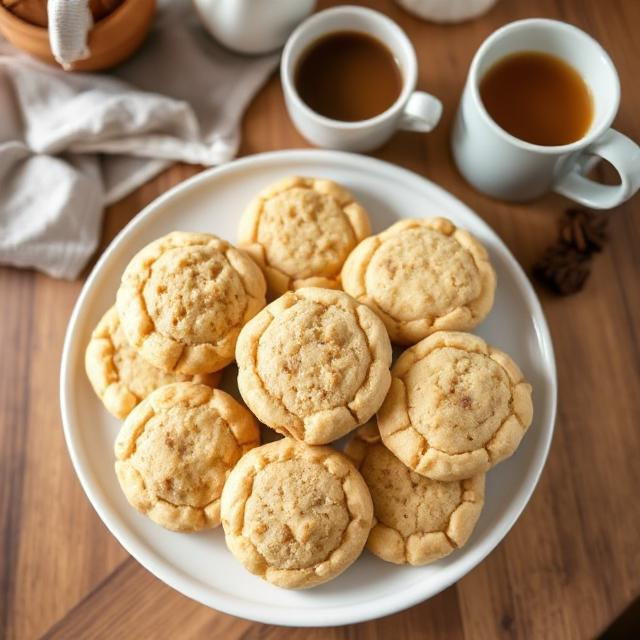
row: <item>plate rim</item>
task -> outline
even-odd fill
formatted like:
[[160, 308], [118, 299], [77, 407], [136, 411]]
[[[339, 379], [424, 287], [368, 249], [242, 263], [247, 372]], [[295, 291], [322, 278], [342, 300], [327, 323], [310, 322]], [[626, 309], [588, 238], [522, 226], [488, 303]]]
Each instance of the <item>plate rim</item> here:
[[[311, 149], [287, 149], [249, 155], [222, 165], [207, 169], [179, 183], [149, 203], [126, 224], [107, 246], [89, 274], [74, 305], [65, 334], [61, 359], [59, 400], [65, 441], [73, 467], [87, 498], [103, 523], [122, 547], [147, 570], [168, 586], [188, 597], [218, 611], [257, 622], [286, 626], [317, 627], [333, 626], [356, 623], [379, 618], [408, 608], [433, 597], [459, 580], [484, 560], [507, 535], [528, 504], [544, 469], [555, 429], [558, 387], [555, 357], [551, 335], [543, 308], [533, 287], [519, 263], [497, 233], [476, 212], [450, 192], [423, 176], [403, 167], [369, 156], [331, 150]], [[383, 169], [414, 182], [425, 182], [442, 197], [454, 200], [494, 238], [533, 311], [534, 328], [540, 345], [549, 385], [546, 411], [548, 422], [542, 447], [536, 451], [534, 471], [528, 485], [520, 491], [519, 498], [510, 504], [500, 535], [491, 534], [475, 556], [462, 556], [457, 565], [451, 568], [448, 576], [433, 588], [415, 583], [396, 593], [378, 600], [301, 611], [296, 611], [290, 605], [280, 608], [239, 599], [220, 591], [204, 590], [186, 580], [167, 562], [165, 567], [158, 568], [154, 559], [146, 557], [145, 544], [140, 545], [135, 538], [119, 534], [106, 505], [101, 503], [100, 488], [91, 482], [90, 469], [85, 469], [70, 425], [71, 388], [71, 357], [74, 350], [74, 336], [85, 301], [104, 266], [129, 233], [157, 210], [173, 199], [209, 180], [230, 173], [286, 162], [327, 162], [332, 160], [336, 165], [364, 169]]]

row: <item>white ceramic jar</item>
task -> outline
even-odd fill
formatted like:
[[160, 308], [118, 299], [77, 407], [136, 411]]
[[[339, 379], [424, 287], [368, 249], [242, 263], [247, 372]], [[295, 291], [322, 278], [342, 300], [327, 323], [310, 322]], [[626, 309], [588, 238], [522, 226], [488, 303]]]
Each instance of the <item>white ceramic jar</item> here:
[[203, 24], [212, 36], [227, 48], [244, 54], [259, 54], [276, 50], [284, 44], [289, 35], [300, 22], [312, 12], [316, 0], [194, 0], [195, 6]]
[[423, 19], [438, 23], [457, 23], [472, 19], [477, 17], [488, 11], [496, 2], [496, 0], [396, 0], [397, 3], [409, 12]]

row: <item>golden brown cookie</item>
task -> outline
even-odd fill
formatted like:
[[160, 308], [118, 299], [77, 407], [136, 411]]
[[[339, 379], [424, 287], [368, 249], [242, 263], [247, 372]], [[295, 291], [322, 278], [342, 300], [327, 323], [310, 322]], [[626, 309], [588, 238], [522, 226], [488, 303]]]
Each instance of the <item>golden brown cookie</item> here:
[[87, 375], [94, 390], [108, 411], [118, 419], [124, 419], [137, 404], [157, 388], [174, 382], [191, 381], [206, 384], [212, 387], [217, 387], [222, 376], [222, 371], [201, 375], [191, 376], [175, 373], [168, 373], [154, 367], [145, 360], [130, 346], [122, 329], [115, 307], [111, 307], [103, 316], [94, 330], [85, 353], [85, 367]]
[[384, 444], [408, 467], [429, 478], [448, 481], [463, 479], [483, 472], [514, 453], [532, 420], [532, 389], [513, 360], [475, 335], [459, 332], [437, 332], [406, 350], [394, 364], [390, 390], [378, 414], [378, 424]]
[[173, 232], [147, 245], [133, 258], [125, 270], [117, 296], [117, 309], [123, 329], [129, 342], [145, 359], [158, 368], [191, 375], [211, 372], [221, 369], [232, 361], [237, 337], [242, 326], [264, 306], [266, 286], [261, 270], [247, 255], [216, 236], [201, 233]]
[[338, 288], [340, 271], [347, 256], [358, 243], [371, 233], [368, 215], [347, 190], [332, 181], [314, 178], [292, 177], [283, 180], [267, 188], [252, 201], [244, 213], [239, 226], [239, 246], [248, 252], [263, 268], [271, 295], [278, 296], [289, 290], [309, 286]]
[[372, 523], [373, 511], [370, 494], [360, 474], [345, 456], [329, 447], [314, 447], [285, 438], [254, 449], [242, 458], [229, 477], [222, 495], [222, 522], [228, 547], [233, 554], [248, 570], [275, 585], [286, 588], [309, 588], [335, 578], [358, 558], [365, 544]]
[[492, 308], [496, 283], [496, 277], [485, 249], [469, 232], [459, 229], [449, 220], [442, 218], [399, 221], [380, 234], [366, 239], [357, 246], [345, 262], [341, 275], [343, 289], [355, 298], [371, 307], [383, 320], [393, 342], [410, 345], [438, 330], [467, 330], [478, 324]]
[[469, 479], [447, 482], [429, 479], [410, 470], [383, 445], [375, 420], [357, 430], [345, 450], [360, 471], [370, 491], [374, 507], [374, 523], [366, 545], [369, 551], [386, 561], [398, 564], [423, 565], [442, 558], [466, 543], [476, 524], [484, 503], [485, 477], [482, 473]]
[[286, 294], [269, 305], [244, 327], [239, 337], [236, 351], [239, 390], [248, 406], [262, 422], [281, 433], [312, 444], [325, 444], [342, 436], [370, 418], [380, 406], [389, 388], [390, 380], [391, 346], [383, 324], [371, 310], [340, 291], [317, 288], [304, 288]]
[[242, 455], [260, 443], [259, 429], [252, 415], [228, 394], [201, 384], [183, 382], [164, 386], [153, 392], [132, 411], [123, 424], [115, 442], [115, 469], [121, 487], [131, 505], [155, 522], [168, 529], [178, 531], [195, 531], [220, 525], [220, 497], [227, 477]]

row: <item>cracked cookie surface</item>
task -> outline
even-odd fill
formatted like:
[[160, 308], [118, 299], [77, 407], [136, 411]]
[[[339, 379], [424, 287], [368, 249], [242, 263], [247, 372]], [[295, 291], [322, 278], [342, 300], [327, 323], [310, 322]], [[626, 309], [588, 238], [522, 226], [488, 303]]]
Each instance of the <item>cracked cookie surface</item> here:
[[338, 288], [341, 268], [350, 251], [363, 239], [371, 233], [368, 215], [347, 190], [331, 180], [303, 177], [292, 177], [280, 181], [264, 190], [250, 204], [244, 213], [239, 226], [239, 246], [248, 252], [263, 269], [272, 295], [277, 296], [289, 290], [310, 286]]
[[248, 406], [262, 422], [281, 433], [312, 444], [325, 444], [338, 438], [369, 419], [382, 404], [390, 383], [391, 346], [384, 325], [371, 310], [342, 292], [318, 288], [304, 288], [286, 294], [269, 305], [244, 327], [239, 337], [236, 351], [239, 390]]
[[229, 477], [222, 494], [222, 520], [227, 547], [248, 570], [275, 585], [285, 588], [309, 588], [335, 578], [358, 558], [364, 546], [372, 524], [373, 512], [371, 497], [362, 476], [345, 456], [329, 447], [312, 447], [287, 437], [254, 449], [242, 458]]
[[253, 416], [228, 394], [201, 384], [183, 382], [165, 386], [153, 392], [132, 411], [123, 424], [115, 442], [116, 472], [121, 487], [131, 505], [161, 526], [176, 531], [195, 531], [220, 525], [220, 499], [223, 487], [230, 472], [242, 455], [260, 443], [259, 429]]
[[444, 557], [467, 542], [479, 517], [484, 501], [484, 473], [461, 481], [445, 482], [426, 478], [409, 469], [383, 445], [375, 421], [371, 422], [357, 430], [344, 451], [355, 463], [370, 490], [374, 507], [374, 523], [366, 545], [368, 550], [384, 560], [398, 564], [424, 565]]
[[402, 220], [381, 233], [364, 240], [356, 247], [345, 262], [341, 276], [343, 289], [355, 298], [371, 307], [384, 321], [393, 342], [410, 345], [438, 330], [468, 330], [480, 322], [492, 308], [496, 283], [495, 273], [484, 248], [471, 234], [458, 228], [449, 220], [442, 218]]
[[378, 414], [378, 425], [385, 444], [406, 466], [431, 479], [454, 481], [484, 472], [514, 452], [531, 423], [533, 414], [532, 389], [513, 360], [504, 353], [491, 347], [479, 337], [463, 332], [438, 332], [423, 340], [403, 353], [393, 367], [391, 388]]
[[125, 270], [117, 294], [117, 308], [122, 326], [129, 342], [145, 359], [158, 368], [191, 375], [211, 372], [221, 369], [232, 361], [237, 337], [242, 326], [264, 306], [266, 285], [259, 267], [245, 254], [218, 237], [208, 234], [184, 232], [173, 232], [147, 245], [133, 258]]
[[151, 365], [131, 347], [122, 329], [116, 309], [112, 307], [103, 316], [93, 332], [85, 353], [85, 368], [92, 387], [108, 411], [118, 419], [124, 419], [137, 404], [156, 389], [170, 383], [186, 381], [198, 382], [213, 387], [218, 385], [222, 375], [222, 371], [206, 374], [191, 376], [183, 374], [166, 372]]

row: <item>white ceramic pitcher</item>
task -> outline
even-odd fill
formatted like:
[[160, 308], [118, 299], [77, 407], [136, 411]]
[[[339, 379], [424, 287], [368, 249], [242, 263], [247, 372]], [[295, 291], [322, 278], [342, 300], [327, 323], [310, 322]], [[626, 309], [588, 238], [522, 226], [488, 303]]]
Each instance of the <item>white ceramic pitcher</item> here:
[[205, 28], [224, 46], [240, 53], [257, 54], [276, 50], [284, 44], [289, 35], [300, 22], [312, 12], [316, 0], [193, 0]]

